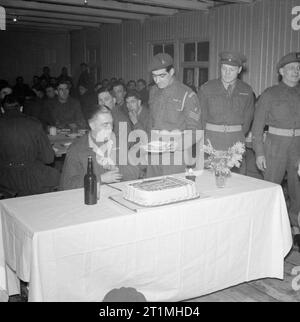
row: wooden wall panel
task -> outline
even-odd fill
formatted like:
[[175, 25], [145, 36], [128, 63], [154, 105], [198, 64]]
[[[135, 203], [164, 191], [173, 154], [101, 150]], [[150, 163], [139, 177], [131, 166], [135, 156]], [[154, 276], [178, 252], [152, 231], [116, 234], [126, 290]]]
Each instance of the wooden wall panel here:
[[33, 75], [40, 75], [42, 72], [42, 67], [46, 65], [50, 67], [52, 75], [56, 76], [60, 74], [62, 66], [66, 66], [70, 69], [70, 38], [69, 33], [63, 31], [59, 32], [53, 31], [34, 31], [36, 30], [12, 31], [7, 30], [0, 32], [0, 41], [1, 45], [0, 56], [0, 78], [6, 79], [14, 85], [16, 76], [23, 76], [26, 82], [31, 84]]

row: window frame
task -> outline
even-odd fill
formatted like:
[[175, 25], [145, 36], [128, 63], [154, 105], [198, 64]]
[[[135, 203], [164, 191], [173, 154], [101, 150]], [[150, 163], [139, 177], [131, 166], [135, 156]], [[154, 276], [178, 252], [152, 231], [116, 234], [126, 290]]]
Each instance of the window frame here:
[[[199, 87], [200, 89], [199, 82], [199, 68], [207, 68], [208, 72], [208, 78], [209, 76], [209, 71], [210, 65], [209, 67], [210, 60], [211, 44], [210, 40], [207, 38], [183, 38], [185, 39], [180, 39], [179, 44], [179, 49], [180, 47], [179, 54], [179, 76], [182, 82], [183, 82], [184, 70], [186, 68], [194, 69], [194, 85], [198, 91]], [[208, 57], [208, 61], [198, 61], [196, 60], [198, 55], [198, 43], [200, 43], [201, 42], [208, 42], [208, 51], [209, 49]], [[184, 59], [184, 45], [188, 43], [194, 43], [195, 45], [195, 61], [191, 61], [185, 62]]]

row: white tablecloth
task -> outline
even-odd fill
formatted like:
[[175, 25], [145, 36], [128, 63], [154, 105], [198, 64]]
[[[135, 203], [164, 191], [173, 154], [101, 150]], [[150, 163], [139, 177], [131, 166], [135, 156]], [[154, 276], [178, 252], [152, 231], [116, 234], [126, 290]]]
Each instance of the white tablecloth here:
[[[107, 186], [102, 186], [100, 202], [94, 206], [84, 206], [82, 189], [5, 200], [0, 202], [3, 236], [0, 240], [0, 250], [3, 242], [4, 254], [0, 252], [0, 280], [2, 288], [6, 287], [6, 281], [10, 282], [11, 278], [5, 278], [4, 260], [20, 279], [30, 282], [29, 293], [29, 301], [101, 301], [106, 293], [113, 288], [126, 287], [134, 287], [145, 295], [148, 301], [175, 301], [196, 297], [243, 282], [266, 277], [283, 278], [283, 269], [284, 259], [292, 245], [290, 226], [281, 186], [259, 180], [234, 174], [228, 181], [225, 188], [216, 188], [212, 173], [205, 171], [197, 179], [197, 189], [211, 197], [166, 206], [151, 208], [135, 213], [109, 200], [107, 196], [121, 192]], [[123, 183], [117, 184], [121, 188]]]

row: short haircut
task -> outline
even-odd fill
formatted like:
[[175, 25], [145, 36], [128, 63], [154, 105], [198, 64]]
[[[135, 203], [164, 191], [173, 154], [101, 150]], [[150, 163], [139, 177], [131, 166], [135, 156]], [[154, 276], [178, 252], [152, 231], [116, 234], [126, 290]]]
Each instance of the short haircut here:
[[87, 84], [83, 82], [79, 83], [78, 86], [79, 88], [80, 86], [83, 87], [88, 90], [89, 87], [88, 84]]
[[137, 82], [138, 84], [139, 82], [143, 83], [146, 88], [147, 84], [145, 80], [143, 79], [138, 79]]
[[52, 84], [51, 85], [50, 83], [46, 85], [45, 90], [48, 90], [46, 89], [51, 88], [55, 90], [56, 86]]
[[121, 86], [122, 86], [124, 91], [126, 91], [126, 87], [125, 84], [119, 81], [114, 81], [116, 82], [113, 82], [112, 86], [112, 90], [114, 87]]
[[60, 87], [59, 86], [59, 85], [64, 84], [66, 84], [68, 87], [69, 89], [70, 82], [69, 84], [68, 80], [61, 80], [57, 83], [56, 88]]
[[130, 97], [134, 97], [139, 100], [143, 100], [141, 98], [141, 96], [137, 90], [129, 90], [126, 95], [125, 98], [126, 99]]
[[137, 84], [136, 83], [136, 81], [134, 80], [129, 80], [127, 83], [127, 85], [131, 83]]
[[101, 88], [97, 90], [97, 96], [102, 93], [107, 92], [111, 95], [110, 91], [109, 91], [108, 87], [101, 87]]
[[12, 92], [13, 90], [13, 89], [7, 82], [7, 85], [0, 86], [0, 91], [2, 91], [2, 89], [7, 88], [11, 89]]
[[80, 65], [80, 67], [84, 67], [82, 66], [87, 67], [89, 66], [85, 63], [83, 61]]
[[9, 95], [6, 95], [2, 102], [2, 107], [3, 105], [4, 110], [9, 110], [16, 109], [20, 108], [20, 104], [16, 96], [12, 94], [7, 94]]
[[86, 111], [86, 117], [88, 121], [88, 122], [92, 121], [100, 114], [108, 114], [112, 116], [111, 112], [107, 109], [106, 108], [101, 106], [97, 104], [93, 104], [95, 105], [91, 105]]

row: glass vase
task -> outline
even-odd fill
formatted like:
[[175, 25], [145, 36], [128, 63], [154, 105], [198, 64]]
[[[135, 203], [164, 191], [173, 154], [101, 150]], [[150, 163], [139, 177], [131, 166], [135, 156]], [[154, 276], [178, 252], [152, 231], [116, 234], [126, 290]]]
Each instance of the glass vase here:
[[226, 184], [227, 175], [221, 172], [217, 171], [214, 172], [215, 176], [216, 186], [219, 188], [224, 188]]

